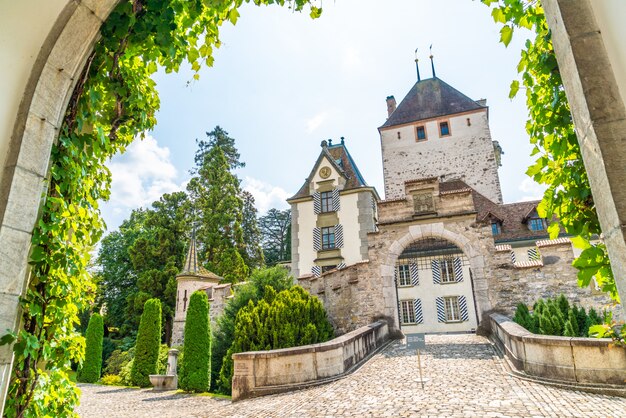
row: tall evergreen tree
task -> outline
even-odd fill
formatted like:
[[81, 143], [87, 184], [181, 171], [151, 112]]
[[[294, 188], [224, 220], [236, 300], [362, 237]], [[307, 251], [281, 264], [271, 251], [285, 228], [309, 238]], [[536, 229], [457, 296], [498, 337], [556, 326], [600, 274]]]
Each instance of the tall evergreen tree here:
[[283, 210], [272, 208], [263, 216], [259, 218], [259, 228], [261, 232], [263, 249], [265, 261], [268, 265], [273, 265], [281, 261], [289, 261], [291, 258], [291, 212], [289, 209]]
[[195, 155], [194, 159], [196, 166], [195, 172], [199, 171], [203, 164], [206, 157], [214, 147], [220, 147], [224, 153], [230, 169], [231, 170], [245, 167], [245, 163], [240, 161], [240, 155], [235, 145], [235, 139], [230, 137], [228, 133], [219, 126], [217, 126], [210, 132], [206, 132], [207, 140], [196, 140], [198, 150]]
[[245, 279], [248, 275], [249, 270], [239, 250], [244, 244], [244, 236], [242, 227], [243, 217], [243, 202], [240, 196], [239, 180], [231, 172], [225, 154], [220, 146], [213, 146], [203, 157], [202, 165], [198, 168], [198, 175], [189, 182], [188, 189], [195, 203], [195, 207], [200, 217], [197, 235], [200, 246], [199, 258], [206, 264], [208, 269], [221, 276], [228, 282], [237, 282]]
[[180, 387], [184, 390], [190, 392], [207, 392], [210, 386], [211, 340], [209, 321], [209, 305], [207, 294], [203, 291], [196, 291], [191, 296], [187, 313], [184, 332], [184, 352], [180, 372]]
[[255, 206], [255, 201], [254, 197], [250, 192], [243, 190], [241, 195], [243, 202], [242, 220], [243, 238], [243, 246], [240, 250], [240, 252], [250, 270], [262, 267], [264, 264], [264, 256], [261, 244], [261, 235], [257, 221], [257, 210]]
[[150, 385], [149, 374], [156, 374], [161, 338], [161, 303], [159, 299], [154, 298], [146, 301], [139, 327], [135, 349], [135, 355], [131, 371], [131, 380], [134, 386], [146, 387]]
[[79, 371], [77, 378], [78, 381], [88, 383], [94, 383], [98, 381], [100, 377], [102, 366], [103, 332], [104, 334], [103, 319], [98, 313], [94, 313], [90, 318], [86, 333], [86, 342], [85, 359], [83, 364]]

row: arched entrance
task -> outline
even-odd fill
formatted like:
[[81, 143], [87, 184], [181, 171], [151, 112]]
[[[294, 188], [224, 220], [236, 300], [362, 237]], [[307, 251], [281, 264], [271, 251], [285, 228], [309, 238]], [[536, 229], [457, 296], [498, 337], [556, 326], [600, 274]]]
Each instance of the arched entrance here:
[[440, 237], [424, 237], [410, 243], [400, 254], [395, 263], [394, 278], [398, 303], [398, 313], [400, 328], [405, 332], [413, 333], [454, 332], [474, 332], [478, 324], [478, 317], [475, 305], [471, 270], [469, 260], [460, 248], [453, 243]]

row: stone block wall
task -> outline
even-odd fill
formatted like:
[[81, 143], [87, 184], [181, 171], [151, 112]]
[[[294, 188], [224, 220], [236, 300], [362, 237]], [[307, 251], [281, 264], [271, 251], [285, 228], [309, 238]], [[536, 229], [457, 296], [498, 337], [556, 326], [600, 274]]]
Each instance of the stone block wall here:
[[326, 309], [329, 319], [337, 334], [341, 335], [373, 322], [375, 318], [384, 316], [384, 307], [382, 303], [380, 276], [375, 274], [368, 260], [339, 270], [334, 270], [323, 274], [319, 277], [308, 275], [299, 278], [298, 284], [322, 301]]
[[570, 301], [588, 308], [592, 307], [599, 309], [610, 303], [608, 296], [595, 288], [593, 284], [586, 288], [578, 288], [576, 276], [578, 271], [572, 266], [574, 255], [571, 242], [566, 238], [552, 241], [539, 241], [537, 246], [542, 259], [534, 262], [520, 262], [513, 264], [510, 257], [510, 252], [506, 247], [492, 253], [492, 274], [488, 276], [489, 288], [489, 295], [494, 310], [510, 315], [514, 313], [516, 305], [521, 302], [531, 305], [538, 299], [552, 297], [564, 294]]

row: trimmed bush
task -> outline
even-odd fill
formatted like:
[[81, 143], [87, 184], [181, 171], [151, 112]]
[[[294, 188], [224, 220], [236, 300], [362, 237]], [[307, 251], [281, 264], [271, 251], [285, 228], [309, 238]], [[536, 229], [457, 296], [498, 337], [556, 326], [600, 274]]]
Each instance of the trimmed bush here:
[[191, 295], [185, 323], [184, 336], [184, 350], [185, 354], [181, 362], [181, 369], [179, 375], [179, 384], [182, 389], [188, 392], [208, 392], [210, 384], [211, 340], [209, 320], [209, 307], [208, 298], [205, 292], [201, 291], [196, 291]]
[[86, 332], [86, 342], [85, 359], [82, 367], [79, 371], [77, 378], [78, 382], [91, 383], [96, 383], [100, 378], [102, 366], [102, 354], [104, 329], [102, 317], [98, 313], [94, 313], [91, 317]]
[[150, 386], [149, 375], [156, 374], [161, 338], [161, 303], [159, 299], [154, 298], [146, 301], [144, 307], [140, 322], [135, 349], [135, 355], [131, 371], [131, 381], [134, 386], [146, 387]]
[[100, 383], [104, 385], [123, 386], [124, 384], [123, 380], [120, 376], [116, 375], [107, 374], [102, 377]]
[[233, 370], [232, 354], [247, 351], [268, 350], [291, 347], [328, 341], [334, 334], [332, 326], [328, 321], [324, 307], [317, 297], [312, 296], [299, 286], [294, 286], [277, 294], [270, 286], [266, 286], [264, 297], [255, 304], [250, 300], [247, 305], [238, 312], [236, 318], [234, 340], [224, 359], [219, 378], [220, 389], [226, 393], [230, 393], [231, 389]]

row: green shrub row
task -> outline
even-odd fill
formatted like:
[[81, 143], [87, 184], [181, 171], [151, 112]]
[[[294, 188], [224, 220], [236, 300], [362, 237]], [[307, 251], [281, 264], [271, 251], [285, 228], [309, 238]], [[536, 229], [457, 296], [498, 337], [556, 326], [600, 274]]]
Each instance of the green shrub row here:
[[570, 303], [564, 295], [560, 295], [558, 298], [544, 300], [540, 299], [534, 303], [532, 313], [524, 303], [519, 303], [513, 318], [514, 321], [532, 333], [544, 335], [579, 337], [589, 337], [589, 327], [603, 323], [603, 318], [591, 307], [588, 312], [584, 308]]

